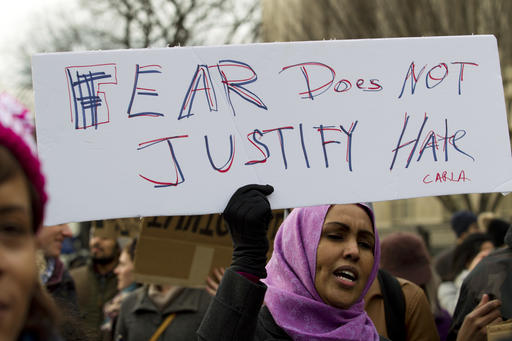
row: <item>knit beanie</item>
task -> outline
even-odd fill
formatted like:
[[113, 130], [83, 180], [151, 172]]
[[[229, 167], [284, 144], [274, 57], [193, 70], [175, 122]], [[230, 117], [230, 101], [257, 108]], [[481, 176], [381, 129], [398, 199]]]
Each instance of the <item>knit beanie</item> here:
[[33, 211], [33, 228], [35, 233], [41, 227], [44, 215], [44, 210], [47, 200], [47, 196], [44, 188], [45, 180], [41, 170], [41, 166], [36, 154], [35, 143], [33, 136], [34, 128], [28, 110], [13, 98], [5, 93], [0, 94], [0, 145], [6, 148], [15, 158], [18, 162], [35, 190], [37, 197], [32, 203]]
[[473, 213], [469, 211], [458, 211], [452, 215], [451, 222], [451, 226], [458, 238], [465, 232], [469, 229], [470, 225], [477, 222], [477, 216]]

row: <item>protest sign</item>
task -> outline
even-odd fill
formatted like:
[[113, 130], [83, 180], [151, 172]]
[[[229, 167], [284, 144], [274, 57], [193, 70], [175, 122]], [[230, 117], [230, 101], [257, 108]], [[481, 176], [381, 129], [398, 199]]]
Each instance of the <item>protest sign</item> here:
[[93, 230], [93, 236], [115, 239], [121, 237], [132, 238], [136, 238], [140, 233], [142, 221], [138, 218], [126, 218], [122, 219], [112, 219], [92, 221], [91, 223], [91, 227]]
[[[232, 249], [232, 241], [225, 223], [219, 214], [197, 216], [170, 216], [148, 217], [143, 219], [142, 230], [137, 245], [135, 260], [134, 276], [137, 281], [143, 283], [150, 283], [184, 285], [203, 285], [206, 278], [214, 268], [227, 267], [231, 263]], [[268, 237], [272, 242], [284, 217], [284, 210], [274, 210], [272, 219], [269, 224]]]
[[496, 39], [492, 36], [442, 37], [279, 43], [245, 45], [42, 54], [32, 57], [39, 153], [47, 175], [50, 196], [45, 224], [120, 217], [205, 214], [221, 212], [232, 194], [239, 186], [250, 183], [271, 184], [276, 190], [269, 198], [274, 209], [319, 204], [385, 200], [447, 194], [509, 191], [512, 187], [510, 145]]

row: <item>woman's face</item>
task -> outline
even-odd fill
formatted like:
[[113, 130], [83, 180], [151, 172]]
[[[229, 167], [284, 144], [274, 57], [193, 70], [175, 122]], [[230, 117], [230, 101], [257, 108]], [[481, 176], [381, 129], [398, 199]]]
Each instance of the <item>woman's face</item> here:
[[25, 178], [20, 175], [17, 175], [0, 184], [0, 340], [12, 340], [16, 339], [24, 324], [30, 301], [32, 297], [37, 280], [35, 258], [36, 248], [34, 235], [32, 229], [32, 213], [29, 194]]
[[315, 285], [317, 292], [326, 304], [340, 308], [347, 309], [359, 299], [371, 273], [374, 261], [374, 252], [375, 238], [371, 220], [365, 211], [357, 205], [334, 205], [329, 209], [325, 218], [317, 251]]
[[114, 272], [117, 276], [118, 282], [118, 290], [121, 290], [127, 287], [134, 281], [133, 276], [134, 265], [127, 251], [123, 251], [120, 256], [118, 265], [114, 270]]

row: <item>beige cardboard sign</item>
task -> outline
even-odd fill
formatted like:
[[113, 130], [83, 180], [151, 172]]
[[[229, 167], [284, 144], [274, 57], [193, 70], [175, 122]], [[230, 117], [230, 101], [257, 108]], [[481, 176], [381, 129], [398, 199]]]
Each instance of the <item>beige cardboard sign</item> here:
[[125, 218], [123, 219], [117, 219], [97, 220], [92, 222], [93, 236], [103, 237], [108, 238], [116, 239], [119, 237], [124, 237], [135, 238], [139, 235], [141, 228], [142, 220], [139, 218]]
[[[143, 219], [142, 228], [136, 251], [134, 276], [136, 281], [146, 283], [184, 285], [189, 286], [203, 285], [208, 275], [217, 267], [228, 267], [231, 261], [232, 243], [227, 226], [219, 214], [212, 214], [208, 215], [188, 216], [167, 216], [149, 217]], [[273, 239], [284, 217], [284, 210], [275, 210], [268, 231], [269, 241]]]
[[504, 321], [493, 325], [489, 325], [487, 328], [487, 340], [490, 341], [511, 341], [512, 339], [512, 321], [508, 320], [509, 321]]

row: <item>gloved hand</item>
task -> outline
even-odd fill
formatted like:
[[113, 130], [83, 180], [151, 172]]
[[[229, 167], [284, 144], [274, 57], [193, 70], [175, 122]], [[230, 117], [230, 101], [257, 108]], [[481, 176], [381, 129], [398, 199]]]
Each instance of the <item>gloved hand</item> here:
[[268, 225], [272, 217], [271, 208], [268, 200], [266, 196], [271, 194], [274, 190], [272, 186], [268, 185], [253, 185], [244, 186], [240, 188], [233, 194], [224, 211], [223, 216], [228, 226], [233, 242], [233, 254], [231, 267], [238, 272], [245, 272], [261, 278], [266, 278], [266, 256], [269, 247], [267, 235]]

